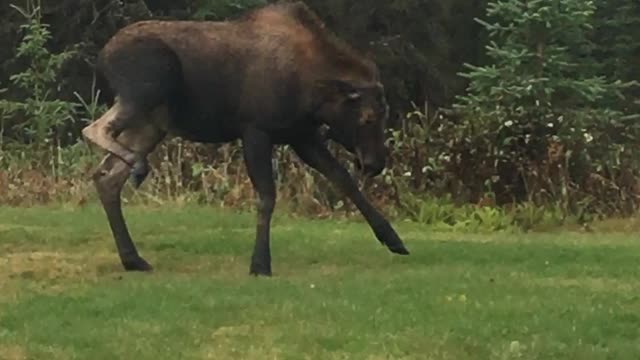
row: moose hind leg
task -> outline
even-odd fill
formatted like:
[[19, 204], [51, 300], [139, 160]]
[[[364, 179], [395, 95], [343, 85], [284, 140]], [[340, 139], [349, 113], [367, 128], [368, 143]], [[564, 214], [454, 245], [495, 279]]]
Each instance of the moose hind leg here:
[[136, 115], [132, 108], [123, 106], [118, 100], [102, 117], [97, 120], [83, 129], [82, 134], [85, 140], [117, 156], [131, 167], [139, 166], [140, 157], [136, 153], [119, 142], [117, 139], [124, 129], [132, 126]]
[[119, 256], [123, 266], [128, 271], [149, 271], [153, 269], [138, 253], [136, 247], [131, 238], [122, 212], [121, 203], [121, 190], [129, 175], [129, 166], [119, 158], [113, 154], [107, 154], [94, 174], [93, 179], [101, 202], [105, 211], [112, 234], [114, 238]]
[[124, 39], [120, 46], [112, 47], [100, 54], [97, 61], [98, 69], [107, 80], [111, 89], [117, 96], [113, 107], [98, 120], [81, 131], [86, 139], [105, 150], [117, 156], [130, 166], [134, 184], [142, 182], [148, 171], [148, 166], [143, 159], [147, 154], [141, 155], [118, 138], [123, 130], [146, 125], [140, 122], [154, 117], [153, 112], [159, 108], [164, 108], [167, 103], [180, 97], [183, 92], [183, 80], [180, 60], [175, 52], [163, 41], [154, 37]]
[[[127, 271], [151, 271], [152, 267], [139, 254], [131, 238], [122, 212], [121, 201], [121, 191], [130, 173], [130, 168], [123, 160], [113, 154], [107, 154], [93, 174], [93, 180], [108, 220], [109, 225], [116, 244], [117, 250], [122, 264]], [[139, 153], [146, 157], [164, 137], [166, 133], [150, 125], [123, 131], [119, 139]]]

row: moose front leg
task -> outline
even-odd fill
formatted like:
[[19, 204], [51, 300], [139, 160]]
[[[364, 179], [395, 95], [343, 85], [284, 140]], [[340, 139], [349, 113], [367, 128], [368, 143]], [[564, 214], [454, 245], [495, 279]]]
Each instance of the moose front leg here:
[[367, 200], [359, 190], [357, 185], [349, 173], [332, 155], [326, 147], [321, 141], [315, 139], [308, 142], [302, 142], [293, 146], [294, 150], [303, 161], [322, 174], [354, 203], [369, 224], [378, 239], [382, 244], [386, 245], [391, 252], [408, 256], [409, 252], [405, 247], [402, 241], [390, 224]]
[[243, 135], [243, 145], [244, 157], [247, 171], [254, 188], [257, 193], [259, 198], [257, 206], [257, 224], [255, 244], [250, 267], [250, 275], [271, 276], [270, 233], [270, 223], [276, 199], [276, 191], [273, 178], [272, 161], [272, 143], [268, 135], [261, 131], [256, 129], [250, 129]]

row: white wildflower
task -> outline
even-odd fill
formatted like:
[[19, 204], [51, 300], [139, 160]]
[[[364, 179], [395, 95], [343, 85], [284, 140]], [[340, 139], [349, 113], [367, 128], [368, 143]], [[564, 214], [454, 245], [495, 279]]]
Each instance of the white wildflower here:
[[585, 133], [584, 136], [586, 142], [589, 143], [593, 141], [594, 140], [593, 136], [589, 133]]

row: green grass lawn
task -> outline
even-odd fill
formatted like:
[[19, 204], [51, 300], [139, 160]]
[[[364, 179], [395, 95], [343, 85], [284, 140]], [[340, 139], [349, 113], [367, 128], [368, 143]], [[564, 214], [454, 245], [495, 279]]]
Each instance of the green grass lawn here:
[[152, 274], [131, 274], [122, 272], [105, 218], [97, 206], [82, 209], [46, 208], [18, 209], [0, 208], [0, 359], [437, 359], [640, 359], [640, 238], [632, 234], [591, 234], [565, 233], [532, 235], [437, 233], [416, 224], [396, 223], [396, 228], [413, 254], [408, 257], [392, 256], [379, 244], [365, 224], [356, 222], [300, 220], [280, 216], [274, 220], [272, 238], [274, 278], [253, 278], [247, 275], [254, 234], [254, 215], [236, 214], [202, 207], [174, 208], [168, 206], [162, 209], [126, 208], [130, 228], [142, 254], [156, 269]]

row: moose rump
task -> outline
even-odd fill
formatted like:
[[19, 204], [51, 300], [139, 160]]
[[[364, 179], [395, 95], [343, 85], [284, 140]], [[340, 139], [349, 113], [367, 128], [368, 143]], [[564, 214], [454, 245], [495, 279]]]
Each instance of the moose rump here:
[[289, 144], [303, 161], [324, 175], [355, 203], [371, 226], [377, 238], [393, 252], [403, 254], [409, 253], [389, 223], [363, 196], [346, 170], [331, 156], [319, 131], [322, 125], [328, 126], [333, 138], [357, 156], [359, 165], [371, 176], [377, 175], [384, 166], [386, 150], [382, 139], [388, 108], [376, 66], [327, 31], [316, 15], [300, 2], [271, 5], [255, 10], [238, 19], [226, 22], [146, 21], [133, 24], [120, 30], [105, 46], [99, 56], [98, 69], [116, 95], [113, 106], [99, 119], [82, 130], [87, 141], [108, 152], [92, 176], [110, 225], [122, 263], [127, 270], [150, 270], [151, 266], [140, 257], [127, 229], [121, 209], [120, 191], [129, 176], [137, 188], [150, 172], [147, 157], [168, 134], [199, 142], [218, 143], [241, 139], [248, 174], [259, 197], [255, 248], [251, 264], [251, 274], [271, 275], [271, 265], [269, 245], [270, 221], [276, 198], [271, 166], [272, 148], [278, 144]]

